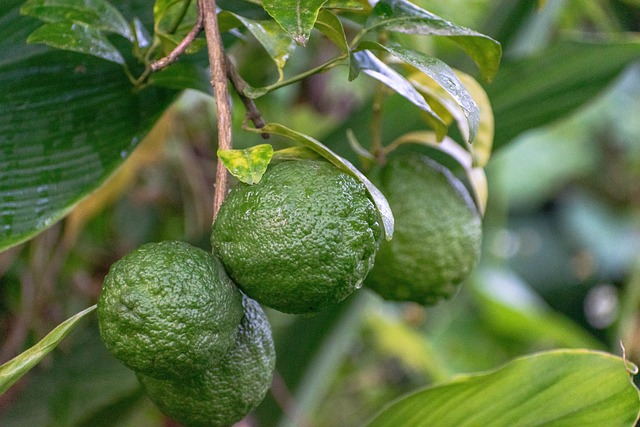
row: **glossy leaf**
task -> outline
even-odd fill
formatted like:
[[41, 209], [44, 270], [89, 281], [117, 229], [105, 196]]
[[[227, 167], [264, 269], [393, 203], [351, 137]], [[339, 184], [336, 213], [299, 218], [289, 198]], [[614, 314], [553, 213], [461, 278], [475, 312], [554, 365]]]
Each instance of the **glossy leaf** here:
[[295, 49], [296, 44], [290, 36], [282, 30], [278, 24], [272, 21], [258, 21], [249, 19], [237, 14], [225, 11], [221, 11], [219, 15], [220, 19], [224, 19], [228, 29], [241, 25], [247, 28], [247, 29], [263, 47], [277, 66], [280, 80], [283, 78], [283, 69], [288, 59]]
[[381, 217], [386, 238], [390, 240], [393, 234], [394, 222], [393, 215], [386, 199], [382, 194], [355, 166], [345, 159], [336, 154], [320, 142], [309, 136], [298, 132], [276, 123], [269, 123], [257, 130], [257, 132], [281, 135], [291, 139], [299, 144], [312, 150], [319, 154], [324, 158], [332, 163], [337, 167], [355, 177], [364, 184], [378, 210]]
[[0, 49], [3, 53], [0, 63], [0, 87], [4, 87], [0, 105], [0, 250], [13, 246], [28, 239], [51, 225], [71, 210], [76, 203], [99, 187], [127, 157], [160, 114], [175, 97], [176, 92], [151, 87], [135, 93], [120, 65], [83, 55], [58, 50], [54, 51], [40, 45], [27, 45], [25, 41], [38, 22], [19, 15], [20, 0], [0, 1]]
[[479, 123], [477, 132], [471, 148], [473, 157], [473, 164], [477, 167], [485, 167], [489, 161], [492, 152], [494, 137], [494, 130], [495, 128], [493, 111], [490, 100], [483, 87], [472, 77], [456, 69], [456, 74], [464, 86], [469, 92], [479, 109]]
[[24, 375], [57, 346], [68, 334], [81, 319], [96, 309], [96, 304], [80, 312], [62, 323], [55, 328], [38, 343], [13, 359], [0, 366], [0, 394], [2, 394], [8, 389], [20, 378]]
[[396, 43], [383, 45], [378, 43], [366, 42], [360, 45], [366, 48], [372, 48], [385, 50], [394, 56], [417, 69], [429, 77], [448, 93], [462, 109], [466, 122], [466, 126], [462, 126], [466, 137], [466, 142], [472, 143], [475, 139], [480, 120], [480, 112], [478, 107], [473, 99], [465, 87], [452, 69], [447, 64], [440, 60], [417, 51], [408, 49]]
[[112, 4], [105, 0], [86, 0], [82, 1], [72, 0], [29, 0], [20, 8], [21, 13], [38, 19], [45, 22], [58, 24], [65, 23], [69, 24], [74, 23], [82, 23], [94, 30], [101, 30], [118, 34], [133, 42], [135, 40], [131, 29], [125, 18], [122, 15]]
[[386, 85], [418, 107], [428, 115], [429, 121], [440, 139], [447, 133], [447, 126], [442, 120], [427, 103], [422, 95], [401, 75], [367, 50], [352, 53], [350, 64], [350, 79], [352, 80], [356, 78], [361, 71]]
[[299, 44], [304, 46], [316, 21], [320, 9], [327, 0], [263, 0], [262, 3], [264, 8], [285, 31]]
[[376, 5], [366, 27], [367, 31], [373, 31], [386, 30], [394, 32], [423, 35], [446, 36], [459, 45], [477, 64], [484, 79], [491, 81], [498, 70], [502, 53], [500, 44], [488, 36], [451, 23], [421, 8], [406, 0], [380, 0]]
[[[164, 53], [168, 54], [177, 46], [196, 23], [198, 11], [197, 6], [195, 1], [178, 0], [156, 0], [153, 8], [154, 16], [154, 32], [157, 39], [161, 41]], [[195, 53], [206, 45], [206, 43], [203, 38], [196, 39], [187, 49], [186, 53]]]
[[240, 181], [250, 185], [256, 184], [260, 181], [268, 166], [274, 153], [273, 147], [269, 144], [262, 144], [243, 149], [218, 150], [217, 154], [219, 158], [232, 175], [239, 179]]
[[324, 3], [323, 8], [331, 9], [354, 10], [360, 10], [364, 9], [363, 2], [358, 0], [328, 0]]
[[321, 10], [318, 15], [318, 18], [315, 24], [316, 28], [321, 32], [339, 48], [344, 53], [348, 52], [349, 48], [343, 26], [339, 18], [333, 13], [327, 10]]
[[[479, 121], [477, 133], [472, 145], [467, 144], [467, 149], [472, 153], [474, 166], [485, 167], [491, 157], [494, 135], [494, 117], [490, 101], [483, 87], [472, 77], [458, 70], [454, 70], [456, 74], [473, 99], [479, 110]], [[416, 89], [428, 99], [429, 103], [441, 118], [449, 114], [457, 123], [463, 137], [468, 128], [466, 118], [460, 106], [445, 92], [443, 88], [424, 74], [419, 72], [414, 72], [408, 76], [408, 79]]]
[[492, 372], [476, 375], [462, 376], [443, 384], [422, 390], [394, 403], [374, 418], [368, 427], [423, 426], [433, 425], [472, 426], [480, 425], [490, 427], [509, 426], [564, 425], [588, 425], [633, 426], [639, 413], [640, 401], [638, 392], [630, 378], [630, 369], [636, 374], [637, 368], [620, 358], [607, 353], [585, 350], [557, 350], [519, 358]]
[[524, 131], [545, 125], [567, 115], [593, 98], [615, 79], [626, 66], [640, 57], [640, 43], [636, 38], [627, 40], [597, 43], [570, 41], [562, 41], [538, 55], [506, 63], [502, 66], [499, 74], [491, 85], [487, 85], [486, 89], [493, 106], [496, 123], [495, 147], [502, 146]]
[[122, 55], [107, 39], [101, 32], [85, 24], [79, 23], [73, 23], [61, 22], [63, 23], [45, 24], [31, 33], [27, 39], [27, 43], [41, 43], [59, 49], [87, 54], [119, 64], [124, 65], [125, 61]]

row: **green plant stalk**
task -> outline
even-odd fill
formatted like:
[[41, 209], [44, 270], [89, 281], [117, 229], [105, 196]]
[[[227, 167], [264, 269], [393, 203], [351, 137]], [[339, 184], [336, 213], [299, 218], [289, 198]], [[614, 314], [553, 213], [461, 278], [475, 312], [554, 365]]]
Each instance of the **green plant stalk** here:
[[270, 85], [259, 88], [245, 88], [245, 92], [244, 95], [254, 99], [286, 86], [293, 84], [315, 74], [326, 71], [339, 65], [346, 59], [348, 58], [348, 54], [342, 54], [320, 65], [289, 78]]

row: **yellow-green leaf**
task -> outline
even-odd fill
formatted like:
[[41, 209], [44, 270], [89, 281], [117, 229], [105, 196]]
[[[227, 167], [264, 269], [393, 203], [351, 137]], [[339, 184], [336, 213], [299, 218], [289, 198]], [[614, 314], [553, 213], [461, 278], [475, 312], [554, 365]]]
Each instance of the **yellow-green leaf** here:
[[261, 144], [245, 149], [218, 150], [217, 154], [219, 158], [224, 164], [231, 174], [243, 182], [250, 185], [258, 183], [261, 179], [273, 155], [274, 151], [272, 146], [268, 144]]
[[2, 394], [8, 389], [20, 378], [32, 368], [50, 352], [65, 338], [78, 321], [95, 309], [97, 305], [93, 305], [63, 322], [54, 329], [38, 343], [13, 359], [0, 366], [0, 394]]

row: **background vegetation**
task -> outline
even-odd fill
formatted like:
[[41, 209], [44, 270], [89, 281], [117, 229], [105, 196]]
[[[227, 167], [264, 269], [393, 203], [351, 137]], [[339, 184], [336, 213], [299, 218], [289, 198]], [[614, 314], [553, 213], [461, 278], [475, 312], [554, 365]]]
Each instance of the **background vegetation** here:
[[[338, 306], [310, 318], [267, 311], [275, 333], [279, 366], [271, 393], [251, 418], [260, 425], [348, 426], [362, 424], [390, 400], [419, 387], [450, 379], [453, 375], [492, 369], [518, 356], [553, 348], [592, 348], [622, 354], [622, 345], [629, 360], [640, 363], [640, 113], [640, 4], [633, 0], [553, 0], [539, 2], [473, 0], [439, 1], [415, 0], [416, 4], [451, 21], [489, 35], [502, 43], [504, 57], [495, 81], [485, 85], [495, 116], [494, 154], [488, 166], [489, 200], [486, 214], [483, 258], [479, 267], [453, 300], [428, 308], [410, 304], [386, 303], [364, 289]], [[96, 301], [104, 275], [113, 262], [142, 243], [167, 239], [184, 240], [208, 249], [216, 139], [215, 107], [210, 98], [194, 90], [182, 93], [113, 178], [64, 218], [31, 240], [0, 253], [0, 362], [6, 361], [38, 341], [57, 324]], [[97, 335], [95, 319], [83, 321], [51, 356], [0, 398], [0, 426], [45, 425], [170, 425], [143, 395], [134, 375], [107, 354]], [[347, 83], [345, 68], [337, 68], [257, 100], [263, 116], [310, 134], [356, 164], [358, 160], [349, 147], [345, 131], [350, 128], [362, 143], [371, 139], [373, 79]], [[272, 81], [277, 71], [256, 42], [250, 39], [229, 47], [242, 75], [255, 87]], [[393, 94], [382, 104], [384, 142], [423, 126], [412, 105]], [[441, 39], [413, 39], [407, 35], [407, 43], [419, 43], [453, 66], [477, 76], [477, 70], [451, 43]], [[306, 49], [297, 49], [287, 64], [289, 70], [323, 60], [331, 47], [320, 38], [311, 39]], [[245, 111], [238, 99], [234, 99], [235, 146], [242, 147], [260, 142], [259, 136], [240, 130]], [[5, 13], [0, 35], [10, 34], [10, 20]], [[9, 133], [0, 133], [0, 148], [9, 145]], [[167, 103], [164, 93], [154, 93], [155, 98]], [[222, 8], [239, 7], [220, 1]], [[20, 55], [16, 48], [5, 55]]]

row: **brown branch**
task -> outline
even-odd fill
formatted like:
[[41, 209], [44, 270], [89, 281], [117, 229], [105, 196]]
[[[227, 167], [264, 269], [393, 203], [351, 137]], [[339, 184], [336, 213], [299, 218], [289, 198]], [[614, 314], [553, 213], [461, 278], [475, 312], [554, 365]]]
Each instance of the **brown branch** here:
[[[204, 25], [211, 72], [211, 83], [213, 87], [217, 108], [218, 138], [218, 150], [232, 149], [231, 109], [228, 90], [226, 71], [226, 59], [218, 24], [215, 0], [199, 0], [200, 13], [204, 16]], [[220, 207], [226, 196], [228, 184], [228, 173], [223, 163], [218, 160], [216, 168], [216, 179], [213, 206], [213, 218], [215, 218]]]
[[166, 56], [157, 60], [150, 64], [151, 71], [156, 72], [166, 67], [176, 61], [186, 50], [200, 33], [203, 28], [203, 13], [199, 10], [197, 21], [195, 25], [180, 43]]
[[[231, 60], [227, 56], [226, 60], [227, 68], [227, 75], [240, 99], [245, 107], [247, 119], [252, 121], [257, 130], [263, 128], [266, 124], [259, 111], [253, 99], [245, 95], [245, 90], [249, 85], [238, 72]], [[261, 135], [263, 139], [267, 139], [271, 136], [267, 133], [262, 133]]]

